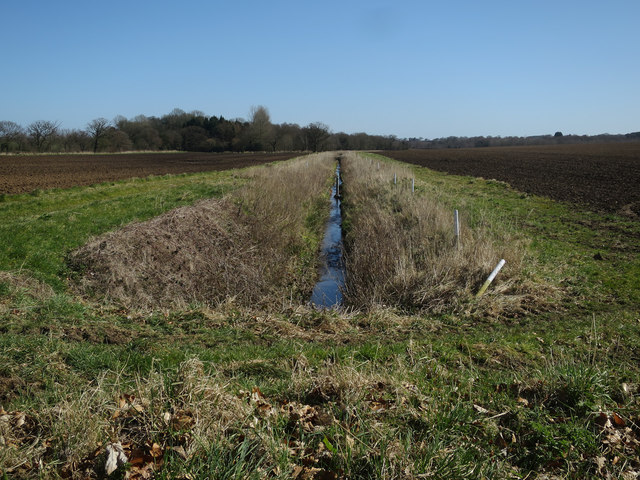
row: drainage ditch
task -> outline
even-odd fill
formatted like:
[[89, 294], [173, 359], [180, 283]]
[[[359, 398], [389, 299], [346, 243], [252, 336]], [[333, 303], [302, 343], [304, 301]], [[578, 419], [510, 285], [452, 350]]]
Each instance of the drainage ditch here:
[[336, 179], [332, 188], [330, 215], [326, 227], [321, 251], [322, 265], [320, 272], [320, 279], [315, 286], [310, 301], [315, 308], [322, 309], [340, 308], [343, 298], [343, 291], [345, 284], [345, 267], [343, 255], [341, 199], [342, 182], [341, 175], [341, 157], [337, 157]]

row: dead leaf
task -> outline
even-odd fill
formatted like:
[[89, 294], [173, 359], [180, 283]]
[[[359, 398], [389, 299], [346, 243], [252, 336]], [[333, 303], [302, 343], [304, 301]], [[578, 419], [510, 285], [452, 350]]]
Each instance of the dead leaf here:
[[189, 411], [184, 411], [182, 410], [175, 413], [171, 419], [171, 426], [176, 430], [183, 430], [188, 429], [195, 424], [195, 420], [192, 413]]
[[153, 464], [149, 463], [140, 467], [136, 466], [132, 466], [130, 470], [127, 472], [129, 480], [147, 480], [153, 478], [153, 472], [154, 468]]
[[601, 411], [595, 419], [595, 423], [604, 428], [609, 419], [607, 414]]
[[265, 398], [263, 394], [258, 387], [254, 387], [252, 388], [251, 399], [252, 401], [257, 402], [257, 401]]
[[105, 472], [109, 475], [115, 471], [119, 466], [126, 464], [128, 460], [125, 454], [122, 446], [120, 442], [108, 444], [106, 448], [107, 455], [107, 459], [105, 465]]
[[175, 451], [177, 454], [185, 460], [188, 460], [189, 457], [188, 456], [183, 446], [178, 445], [180, 446], [177, 446], [171, 447], [171, 450]]
[[622, 428], [626, 426], [626, 424], [625, 420], [620, 417], [619, 415], [614, 412], [611, 418], [613, 425], [618, 428]]
[[473, 405], [473, 406], [476, 411], [482, 414], [488, 414], [489, 412], [489, 410], [483, 407], [476, 404]]
[[160, 445], [154, 442], [149, 450], [150, 455], [154, 458], [158, 458], [162, 456], [164, 451]]
[[167, 425], [170, 423], [172, 416], [170, 412], [165, 412], [163, 415], [163, 420]]
[[21, 412], [17, 412], [16, 414], [15, 427], [18, 428], [22, 427], [25, 423], [25, 414]]
[[495, 438], [494, 443], [498, 445], [502, 448], [507, 448], [508, 445], [501, 432], [497, 434]]

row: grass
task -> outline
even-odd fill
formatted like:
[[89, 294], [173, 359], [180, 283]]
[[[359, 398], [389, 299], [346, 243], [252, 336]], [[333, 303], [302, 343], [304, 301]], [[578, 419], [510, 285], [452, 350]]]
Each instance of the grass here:
[[[193, 188], [215, 195], [231, 192], [246, 216], [264, 221], [271, 217], [298, 246], [287, 253], [300, 261], [291, 268], [306, 275], [313, 265], [309, 250], [318, 249], [314, 231], [322, 230], [324, 197], [305, 205], [300, 214], [269, 214], [297, 202], [275, 181], [268, 196], [257, 190], [272, 167], [239, 173], [199, 175], [41, 193], [38, 197], [10, 196], [0, 205], [5, 219], [34, 231], [25, 249], [29, 259], [20, 270], [19, 259], [3, 260], [0, 282], [0, 472], [8, 478], [106, 477], [107, 445], [121, 444], [129, 460], [107, 478], [141, 478], [153, 471], [157, 478], [607, 478], [630, 478], [639, 469], [638, 430], [640, 420], [638, 291], [636, 287], [640, 225], [618, 217], [591, 212], [516, 192], [503, 183], [446, 175], [373, 157], [387, 173], [404, 167], [402, 179], [416, 177], [416, 200], [427, 196], [446, 218], [454, 207], [460, 210], [467, 236], [486, 233], [498, 257], [512, 240], [521, 250], [520, 270], [502, 272], [484, 300], [476, 303], [463, 283], [454, 290], [465, 297], [454, 308], [373, 301], [346, 311], [315, 311], [301, 302], [277, 300], [279, 305], [266, 308], [230, 300], [150, 309], [79, 297], [67, 288], [67, 254], [92, 236], [147, 216], [121, 208], [123, 191], [135, 197], [131, 208], [144, 213], [156, 208], [154, 194], [174, 184], [183, 196]], [[346, 227], [354, 234], [363, 210], [345, 172]], [[389, 176], [376, 190], [383, 211], [401, 201]], [[505, 309], [506, 283], [530, 288], [529, 294], [517, 294], [519, 308]], [[94, 227], [88, 209], [103, 188], [102, 211], [111, 218]], [[54, 214], [68, 201], [70, 211], [83, 212], [80, 227], [66, 227], [68, 216]], [[200, 194], [193, 193], [173, 206], [194, 205]], [[69, 228], [70, 238], [53, 242], [39, 236], [63, 236]], [[297, 178], [304, 177], [305, 163], [293, 167]], [[5, 252], [16, 245], [6, 232]], [[41, 264], [32, 260], [40, 255], [51, 260]], [[50, 212], [54, 220], [40, 218]]]
[[514, 309], [523, 297], [534, 298], [544, 289], [544, 285], [526, 285], [522, 269], [526, 248], [524, 239], [502, 229], [492, 231], [483, 224], [469, 225], [467, 220], [463, 222], [459, 239], [455, 238], [453, 226], [453, 212], [441, 198], [441, 192], [414, 192], [411, 186], [415, 176], [408, 166], [359, 157], [352, 153], [344, 162], [345, 194], [345, 236], [348, 282], [347, 301], [358, 308], [369, 308], [384, 305], [408, 311], [419, 311], [435, 313], [458, 311], [476, 307], [472, 299], [501, 257], [507, 259], [509, 267], [494, 286], [504, 299], [512, 299], [500, 306], [494, 297], [491, 303], [492, 310], [507, 308]]
[[239, 186], [241, 181], [233, 170], [203, 174], [157, 177], [101, 184], [90, 187], [78, 187], [66, 190], [56, 189], [21, 195], [8, 195], [0, 205], [0, 242], [3, 246], [3, 253], [0, 257], [0, 269], [4, 271], [27, 271], [36, 278], [51, 285], [58, 291], [64, 291], [67, 271], [65, 260], [66, 253], [84, 244], [90, 237], [135, 221], [146, 220], [176, 207], [190, 204], [199, 199], [219, 196]]
[[194, 302], [215, 305], [232, 300], [239, 305], [266, 308], [280, 308], [287, 303], [303, 304], [312, 288], [316, 274], [317, 252], [326, 213], [320, 211], [327, 201], [327, 187], [334, 161], [329, 154], [317, 155], [310, 164], [303, 160], [246, 171], [244, 175], [249, 184], [236, 190], [223, 199], [210, 199], [177, 209], [150, 220], [129, 225], [115, 232], [99, 236], [69, 255], [69, 262], [83, 292], [102, 295], [127, 307], [182, 307]]

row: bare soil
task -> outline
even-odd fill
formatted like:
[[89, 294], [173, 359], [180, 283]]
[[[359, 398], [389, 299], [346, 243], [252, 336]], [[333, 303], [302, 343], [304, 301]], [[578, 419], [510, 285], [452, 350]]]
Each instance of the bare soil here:
[[291, 159], [300, 153], [202, 153], [196, 152], [162, 153], [97, 154], [35, 155], [0, 155], [0, 194], [15, 194], [55, 188], [66, 188], [154, 175], [193, 173], [241, 168], [281, 160]]
[[458, 149], [448, 149], [389, 151], [381, 152], [386, 156], [402, 161], [457, 175], [466, 175], [504, 181], [520, 191], [584, 205], [599, 211], [614, 212], [635, 218], [640, 217], [640, 142], [627, 143], [594, 144]]

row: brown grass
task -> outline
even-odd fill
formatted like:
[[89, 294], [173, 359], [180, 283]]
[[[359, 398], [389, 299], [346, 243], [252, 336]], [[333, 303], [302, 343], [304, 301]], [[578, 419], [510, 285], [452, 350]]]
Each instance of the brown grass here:
[[[192, 206], [179, 208], [149, 221], [131, 225], [97, 238], [70, 256], [70, 263], [80, 272], [78, 284], [83, 292], [106, 297], [129, 308], [185, 307], [198, 302], [214, 307], [224, 303], [252, 308], [282, 311], [306, 303], [317, 277], [318, 250], [328, 209], [327, 198], [335, 154], [327, 154], [245, 171], [246, 185], [222, 199], [210, 199]], [[477, 309], [495, 315], [539, 308], [549, 292], [523, 274], [523, 259], [527, 252], [523, 240], [511, 237], [503, 226], [491, 231], [488, 220], [476, 219], [473, 229], [463, 219], [459, 247], [454, 238], [451, 212], [433, 189], [427, 194], [412, 194], [410, 180], [414, 175], [409, 167], [360, 157], [354, 153], [345, 153], [343, 159], [346, 264], [347, 268], [346, 304], [354, 309], [399, 308], [404, 311], [469, 312]], [[473, 296], [501, 258], [508, 262], [486, 297], [477, 302]], [[393, 184], [394, 172], [399, 180]]]
[[[27, 472], [37, 470], [42, 478], [58, 478], [57, 473], [62, 473], [63, 478], [93, 478], [103, 470], [106, 458], [106, 447], [113, 441], [123, 446], [130, 462], [144, 461], [152, 472], [154, 460], [148, 454], [154, 447], [163, 453], [173, 448], [186, 457], [200, 454], [212, 440], [221, 438], [234, 427], [244, 422], [251, 411], [247, 403], [227, 392], [219, 379], [205, 373], [203, 365], [199, 360], [189, 360], [182, 363], [177, 371], [164, 374], [154, 372], [145, 377], [136, 376], [134, 387], [121, 376], [113, 372], [107, 372], [80, 395], [69, 395], [61, 385], [56, 393], [60, 397], [53, 406], [46, 404], [28, 414], [16, 411], [6, 412], [0, 406], [0, 437], [3, 442], [0, 451], [0, 464], [6, 467], [6, 472], [19, 478], [29, 476]], [[135, 478], [147, 478], [139, 471], [132, 469]], [[48, 461], [53, 456], [61, 462], [57, 465]]]
[[192, 303], [215, 305], [230, 301], [240, 305], [264, 308], [303, 303], [310, 294], [316, 274], [316, 255], [323, 224], [320, 214], [329, 214], [325, 204], [328, 190], [327, 185], [334, 163], [333, 157], [325, 154], [258, 169], [250, 169], [245, 174], [249, 181], [247, 185], [223, 199], [209, 199], [191, 206], [176, 209], [146, 222], [131, 224], [117, 231], [100, 236], [70, 255], [70, 264], [79, 273], [78, 286], [86, 293], [102, 296], [131, 308], [183, 307]]
[[[439, 312], [467, 309], [479, 287], [501, 258], [506, 259], [508, 265], [492, 289], [502, 294], [519, 292], [523, 249], [515, 239], [499, 239], [485, 228], [470, 229], [465, 223], [461, 227], [460, 246], [456, 246], [453, 224], [452, 212], [443, 206], [436, 195], [413, 194], [411, 190], [412, 170], [399, 164], [373, 161], [349, 153], [343, 162], [346, 222], [347, 228], [345, 239], [347, 274], [347, 302], [353, 307], [369, 309], [375, 306], [389, 306], [403, 309]], [[398, 180], [394, 186], [394, 172]]]

